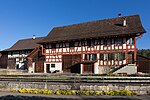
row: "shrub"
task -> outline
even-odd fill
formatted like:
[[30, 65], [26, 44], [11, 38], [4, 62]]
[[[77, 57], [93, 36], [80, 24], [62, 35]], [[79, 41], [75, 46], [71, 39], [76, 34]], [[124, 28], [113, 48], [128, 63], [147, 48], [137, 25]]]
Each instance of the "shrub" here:
[[59, 91], [58, 89], [55, 93], [56, 95], [60, 95], [61, 93], [60, 89]]
[[132, 91], [132, 95], [138, 95], [138, 91], [134, 90]]
[[76, 92], [77, 95], [82, 95], [82, 92], [84, 91], [78, 90]]
[[52, 94], [54, 92], [51, 90], [42, 89], [41, 92], [43, 94]]
[[114, 90], [114, 94], [115, 96], [119, 96], [120, 94], [120, 90]]
[[19, 89], [18, 92], [21, 93], [25, 93], [25, 89]]
[[[58, 90], [54, 93], [57, 95], [83, 95], [88, 96], [95, 95], [99, 96], [100, 95], [106, 95], [115, 96], [113, 95], [118, 96], [126, 96], [137, 95], [138, 93], [137, 91], [123, 90], [117, 90], [103, 91], [94, 91], [90, 90], [86, 91], [80, 90]], [[53, 91], [51, 90], [44, 89], [40, 90], [36, 89], [24, 89], [26, 88], [17, 90], [13, 88], [14, 89], [11, 89], [12, 92], [17, 91], [20, 93], [30, 93], [39, 94], [37, 93], [46, 94], [53, 94]]]
[[119, 95], [126, 96], [131, 96], [132, 92], [129, 90], [121, 90], [121, 94]]
[[94, 94], [97, 95], [102, 95], [102, 92], [98, 91], [95, 91]]

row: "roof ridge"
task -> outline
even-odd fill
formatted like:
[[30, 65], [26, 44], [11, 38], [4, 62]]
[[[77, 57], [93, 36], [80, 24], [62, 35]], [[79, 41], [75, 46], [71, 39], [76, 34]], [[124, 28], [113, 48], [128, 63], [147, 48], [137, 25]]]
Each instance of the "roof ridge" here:
[[[24, 40], [29, 40], [34, 38], [26, 38], [24, 39], [20, 39], [17, 41]], [[34, 39], [44, 38], [45, 36], [41, 37], [37, 37]]]
[[135, 16], [139, 16], [139, 14], [133, 14], [135, 15], [125, 16], [118, 17], [112, 18], [107, 18], [100, 20], [96, 20], [84, 22], [72, 24], [63, 26], [58, 26], [53, 28], [53, 29], [56, 28], [62, 28], [71, 26], [84, 24], [93, 22], [102, 21], [115, 19], [119, 18], [130, 17]]

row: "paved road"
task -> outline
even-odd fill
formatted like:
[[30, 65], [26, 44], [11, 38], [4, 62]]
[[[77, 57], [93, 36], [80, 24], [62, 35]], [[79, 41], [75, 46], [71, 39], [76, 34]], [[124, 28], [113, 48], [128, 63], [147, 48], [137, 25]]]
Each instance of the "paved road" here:
[[129, 97], [123, 96], [74, 96], [58, 95], [45, 95], [39, 94], [41, 95], [37, 94], [27, 94], [25, 93], [23, 94], [11, 92], [0, 92], [0, 100], [150, 100], [150, 96], [133, 96]]

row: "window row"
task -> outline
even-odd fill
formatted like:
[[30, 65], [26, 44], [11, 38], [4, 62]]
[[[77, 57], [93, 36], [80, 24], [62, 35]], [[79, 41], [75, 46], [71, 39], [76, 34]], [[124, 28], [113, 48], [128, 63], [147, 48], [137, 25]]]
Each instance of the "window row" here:
[[64, 42], [60, 43], [55, 44], [57, 43], [51, 43], [51, 45], [48, 44], [44, 47], [48, 48], [52, 48], [53, 49], [58, 48], [69, 47], [84, 46], [88, 46], [103, 45], [107, 45], [116, 44], [120, 44], [120, 45], [126, 42], [129, 44], [134, 44], [134, 40], [135, 39], [131, 38], [126, 41], [126, 38], [112, 38], [114, 39], [108, 38], [109, 39], [105, 39], [93, 40], [95, 39], [91, 40], [93, 39], [85, 40], [81, 40], [80, 42], [78, 41], [79, 42], [71, 41], [67, 43], [62, 43]]
[[19, 54], [20, 55], [25, 54], [26, 55], [30, 53], [32, 51], [27, 50], [25, 51], [17, 51], [9, 52], [9, 55], [18, 55]]
[[100, 54], [100, 60], [119, 60], [117, 61], [125, 60], [125, 53], [119, 52], [121, 53], [112, 53]]
[[[119, 52], [121, 53], [110, 53], [100, 54], [100, 60], [119, 60], [117, 61], [125, 60], [125, 53]], [[85, 60], [90, 60], [90, 61], [98, 59], [97, 58], [97, 54], [85, 54], [84, 59]]]

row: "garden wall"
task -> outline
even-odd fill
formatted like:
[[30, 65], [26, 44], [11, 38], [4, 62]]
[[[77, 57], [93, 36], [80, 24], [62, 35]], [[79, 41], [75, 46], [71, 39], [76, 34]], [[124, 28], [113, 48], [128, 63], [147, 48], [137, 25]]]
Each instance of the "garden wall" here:
[[10, 91], [12, 89], [17, 89], [26, 88], [31, 89], [29, 88], [38, 89], [49, 89], [54, 91], [59, 90], [96, 90], [101, 91], [118, 90], [122, 90], [126, 89], [130, 90], [134, 90], [138, 91], [138, 94], [149, 94], [150, 92], [150, 85], [146, 84], [104, 84], [106, 83], [102, 84], [98, 83], [96, 84], [90, 85], [92, 84], [78, 83], [71, 84], [69, 83], [55, 83], [39, 82], [41, 83], [37, 82], [1, 82], [0, 85], [0, 90], [3, 91]]

